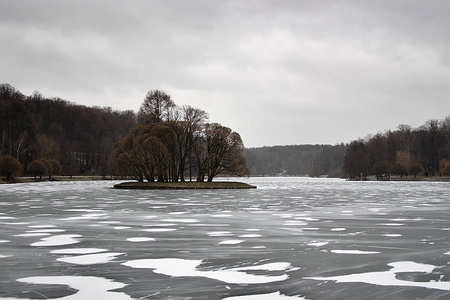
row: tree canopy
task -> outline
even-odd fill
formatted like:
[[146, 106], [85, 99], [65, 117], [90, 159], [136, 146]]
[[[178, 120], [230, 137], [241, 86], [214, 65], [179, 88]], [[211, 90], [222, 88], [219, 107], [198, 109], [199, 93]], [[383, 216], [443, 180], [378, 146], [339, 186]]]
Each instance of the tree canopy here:
[[402, 176], [415, 176], [419, 175], [430, 176], [449, 176], [450, 174], [448, 167], [450, 164], [450, 116], [442, 120], [429, 120], [421, 127], [414, 129], [408, 125], [402, 124], [398, 126], [397, 130], [377, 134], [366, 138], [353, 141], [349, 144], [344, 160], [344, 170], [348, 178], [353, 179], [365, 179], [370, 175], [374, 175], [379, 179], [389, 178], [391, 174]]
[[0, 155], [9, 155], [15, 158], [23, 165], [23, 169], [27, 172], [29, 163], [37, 159], [57, 159], [62, 167], [62, 173], [66, 175], [100, 174], [105, 175], [110, 173], [108, 161], [113, 144], [121, 139], [133, 128], [137, 125], [137, 117], [133, 111], [117, 111], [107, 107], [89, 107], [75, 104], [60, 98], [46, 98], [37, 91], [28, 97], [9, 84], [0, 84]]
[[188, 106], [179, 107], [171, 100], [170, 96], [160, 91], [150, 91], [146, 96], [139, 111], [139, 126], [130, 131], [128, 135], [114, 145], [111, 158], [111, 166], [115, 175], [129, 176], [139, 181], [184, 181], [187, 174], [190, 178], [195, 177], [197, 181], [212, 181], [217, 175], [226, 174], [241, 176], [249, 174], [243, 154], [244, 146], [240, 135], [229, 128], [216, 123], [206, 123], [208, 116], [204, 111]]

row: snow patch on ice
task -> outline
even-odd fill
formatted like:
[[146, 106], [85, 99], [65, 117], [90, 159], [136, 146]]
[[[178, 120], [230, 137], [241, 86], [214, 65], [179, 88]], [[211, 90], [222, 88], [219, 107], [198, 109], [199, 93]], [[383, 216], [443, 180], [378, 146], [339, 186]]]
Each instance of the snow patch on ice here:
[[64, 218], [58, 220], [85, 220], [98, 219], [106, 216], [106, 213], [93, 213], [89, 214], [84, 214], [80, 216]]
[[339, 254], [347, 254], [364, 255], [378, 254], [381, 252], [374, 251], [370, 251], [352, 250], [331, 250], [332, 253]]
[[424, 282], [422, 281], [418, 282], [398, 279], [396, 274], [403, 273], [431, 273], [437, 266], [409, 261], [401, 261], [399, 262], [389, 263], [388, 266], [393, 267], [387, 271], [361, 273], [338, 276], [324, 277], [306, 277], [303, 279], [308, 279], [326, 281], [330, 280], [339, 283], [364, 283], [383, 286], [420, 287], [450, 291], [450, 281], [434, 281]]
[[263, 235], [259, 234], [245, 234], [238, 236], [241, 238], [253, 238], [260, 237]]
[[242, 243], [245, 240], [226, 240], [219, 242], [219, 245], [234, 245]]
[[30, 228], [56, 228], [56, 225], [29, 225], [31, 226], [27, 226]]
[[51, 253], [58, 254], [91, 254], [96, 253], [103, 252], [107, 251], [107, 249], [95, 248], [68, 248], [66, 249], [60, 249], [51, 251]]
[[313, 242], [306, 244], [309, 246], [320, 247], [328, 244], [330, 242]]
[[132, 260], [121, 264], [132, 268], [149, 269], [154, 269], [153, 272], [174, 277], [203, 277], [217, 280], [228, 283], [239, 284], [258, 284], [282, 281], [288, 279], [288, 274], [276, 275], [277, 276], [248, 274], [244, 271], [285, 271], [292, 268], [291, 264], [283, 262], [235, 268], [215, 270], [198, 270], [198, 268], [201, 264], [203, 260], [188, 260], [176, 258], [164, 258], [160, 259], [150, 259]]
[[31, 244], [31, 246], [60, 246], [78, 243], [81, 242], [75, 238], [81, 237], [81, 235], [75, 234], [69, 234], [67, 235], [58, 235], [45, 238], [41, 239], [41, 241]]
[[142, 231], [151, 232], [168, 232], [175, 231], [178, 229], [174, 228], [153, 228], [149, 229], [145, 229]]
[[284, 295], [277, 291], [277, 292], [266, 294], [247, 295], [241, 296], [235, 296], [223, 298], [223, 300], [269, 300], [288, 299], [301, 299], [305, 300], [307, 299], [300, 296], [290, 296]]
[[188, 223], [197, 223], [201, 222], [197, 219], [164, 219], [162, 221], [167, 222], [171, 222]]
[[41, 229], [31, 230], [25, 231], [28, 233], [52, 233], [65, 232], [65, 230], [61, 229], [51, 228], [47, 228], [49, 229]]
[[117, 230], [122, 230], [132, 228], [129, 226], [115, 226], [114, 229]]
[[155, 239], [154, 238], [144, 237], [133, 237], [131, 238], [127, 238], [127, 241], [132, 242], [140, 242], [155, 241]]
[[48, 236], [52, 234], [49, 233], [27, 233], [23, 234], [18, 234], [14, 236], [23, 237], [33, 237], [44, 236]]
[[113, 253], [103, 253], [89, 254], [77, 256], [69, 257], [58, 258], [57, 260], [60, 261], [73, 264], [82, 265], [86, 265], [99, 264], [106, 263], [115, 259], [117, 256], [125, 254], [126, 253], [115, 253], [111, 252]]
[[345, 228], [332, 228], [331, 231], [344, 231], [347, 229]]
[[[110, 291], [113, 290], [123, 288], [126, 284], [100, 277], [88, 276], [46, 276], [44, 277], [30, 277], [18, 279], [19, 282], [35, 284], [47, 284], [66, 285], [78, 291], [74, 294], [69, 296], [55, 299], [73, 300], [91, 299], [94, 294], [96, 299], [125, 300], [130, 300], [133, 298], [123, 293]], [[10, 298], [13, 299], [20, 299], [18, 298]]]
[[208, 232], [207, 235], [213, 237], [217, 237], [232, 236], [233, 234], [229, 231], [215, 231], [211, 232]]

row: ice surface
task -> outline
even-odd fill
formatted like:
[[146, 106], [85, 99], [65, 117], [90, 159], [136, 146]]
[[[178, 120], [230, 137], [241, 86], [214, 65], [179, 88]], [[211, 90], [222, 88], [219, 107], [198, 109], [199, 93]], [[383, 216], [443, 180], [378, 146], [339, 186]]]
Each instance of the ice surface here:
[[[412, 182], [349, 182], [342, 180], [319, 180], [303, 178], [239, 178], [259, 187], [254, 190], [201, 191], [129, 191], [112, 189], [113, 182], [47, 182], [27, 184], [0, 185], [1, 206], [0, 233], [0, 297], [65, 299], [68, 293], [75, 293], [68, 299], [111, 299], [107, 296], [98, 297], [88, 288], [83, 295], [68, 283], [69, 278], [101, 278], [129, 285], [115, 293], [117, 297], [143, 299], [221, 299], [232, 296], [243, 299], [297, 299], [306, 296], [310, 299], [355, 299], [392, 298], [449, 299], [450, 292], [447, 288], [449, 275], [449, 234], [450, 189], [448, 183]], [[35, 285], [16, 280], [32, 276], [49, 277], [66, 274], [66, 284]], [[129, 267], [139, 260], [145, 268]], [[386, 265], [399, 259], [410, 263]], [[86, 280], [86, 288], [97, 282]], [[434, 264], [427, 267], [412, 262]], [[376, 284], [386, 276], [389, 280]], [[338, 280], [353, 282], [345, 285]], [[304, 278], [322, 278], [314, 281]], [[65, 234], [55, 232], [65, 229]], [[101, 296], [108, 291], [104, 287]]]

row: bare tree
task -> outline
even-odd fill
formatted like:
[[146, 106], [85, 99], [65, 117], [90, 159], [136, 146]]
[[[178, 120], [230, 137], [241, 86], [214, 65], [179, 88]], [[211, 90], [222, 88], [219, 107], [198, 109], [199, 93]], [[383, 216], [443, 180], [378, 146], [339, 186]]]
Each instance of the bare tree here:
[[144, 124], [161, 122], [166, 121], [173, 121], [176, 117], [175, 110], [176, 106], [174, 102], [169, 95], [162, 91], [158, 90], [152, 90], [147, 93], [141, 106], [138, 113], [138, 120], [140, 124]]
[[207, 175], [207, 181], [211, 182], [216, 175], [223, 174], [230, 174], [238, 176], [247, 175], [249, 172], [246, 166], [245, 159], [242, 155], [244, 148], [242, 140], [239, 134], [233, 131], [229, 128], [216, 123], [211, 124], [206, 124], [204, 130], [203, 145], [199, 145], [201, 148], [197, 148], [198, 172], [197, 181], [203, 181]]
[[413, 132], [411, 126], [403, 124], [398, 125], [398, 131], [402, 145], [404, 150], [408, 155], [406, 163], [406, 166], [409, 170], [410, 165], [410, 161], [413, 150], [414, 144], [414, 140], [415, 140]]

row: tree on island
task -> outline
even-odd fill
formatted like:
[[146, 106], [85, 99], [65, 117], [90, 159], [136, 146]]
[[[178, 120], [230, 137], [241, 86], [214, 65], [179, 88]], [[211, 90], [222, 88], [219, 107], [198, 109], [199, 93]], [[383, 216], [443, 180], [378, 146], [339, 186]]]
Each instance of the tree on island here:
[[127, 176], [139, 181], [157, 181], [161, 182], [170, 181], [174, 182], [183, 181], [188, 173], [190, 180], [194, 174], [197, 181], [212, 181], [215, 176], [222, 174], [228, 174], [236, 176], [243, 176], [249, 174], [243, 154], [244, 146], [240, 135], [229, 128], [216, 123], [211, 124], [207, 123], [208, 117], [207, 113], [202, 110], [187, 106], [178, 107], [165, 92], [156, 90], [148, 92], [141, 106], [138, 116], [140, 125], [132, 130], [127, 136], [114, 145], [111, 157], [111, 167], [115, 175]]

